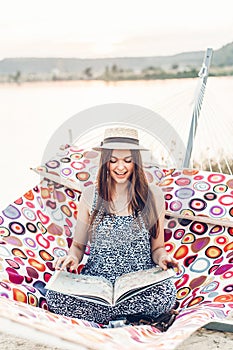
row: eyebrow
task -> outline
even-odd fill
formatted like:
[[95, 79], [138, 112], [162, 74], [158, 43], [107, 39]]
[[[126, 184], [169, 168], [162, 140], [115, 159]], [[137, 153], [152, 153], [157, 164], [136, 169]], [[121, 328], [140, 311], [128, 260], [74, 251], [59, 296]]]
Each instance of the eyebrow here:
[[123, 158], [118, 158], [115, 156], [111, 156], [111, 158], [118, 159], [125, 159], [123, 160], [130, 158], [132, 158], [132, 155], [128, 155], [130, 156], [127, 156]]

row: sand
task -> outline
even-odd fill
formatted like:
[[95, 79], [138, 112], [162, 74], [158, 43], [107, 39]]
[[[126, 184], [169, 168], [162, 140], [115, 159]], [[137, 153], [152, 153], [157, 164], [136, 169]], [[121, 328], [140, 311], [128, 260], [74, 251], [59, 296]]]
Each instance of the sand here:
[[[233, 349], [233, 333], [225, 332], [218, 332], [201, 328], [179, 346], [175, 349], [178, 350], [214, 350], [218, 349], [231, 350]], [[9, 335], [3, 334], [0, 333], [0, 350], [16, 350], [14, 349], [22, 350], [40, 350], [38, 349], [47, 350], [61, 350], [61, 347], [51, 347], [43, 345], [38, 342], [34, 342], [23, 339]], [[64, 350], [66, 349], [63, 346], [62, 348]]]
[[[176, 348], [176, 350], [215, 350], [220, 349], [229, 350], [233, 350], [233, 311], [231, 311], [225, 320], [220, 321], [216, 324], [214, 320], [205, 327], [210, 329], [201, 328], [192, 334], [192, 335]], [[0, 328], [0, 350], [40, 350], [38, 349], [46, 350], [67, 350], [65, 349], [86, 350], [81, 346], [69, 343], [67, 348], [67, 342], [62, 343], [62, 339], [58, 339], [58, 344], [55, 346], [49, 346], [49, 336], [45, 336], [42, 343], [40, 333], [34, 333], [34, 341], [29, 340], [13, 335], [18, 333], [15, 331], [18, 329], [17, 324], [10, 322], [7, 328], [9, 334], [1, 333], [1, 325]], [[221, 330], [227, 330], [227, 332], [219, 331]], [[25, 330], [21, 329], [24, 333]], [[50, 344], [54, 344], [54, 341]]]
[[210, 330], [206, 330], [202, 328], [196, 332], [189, 338], [185, 341], [180, 346], [175, 349], [178, 350], [214, 350], [218, 349], [231, 350], [233, 349], [233, 333], [225, 332], [218, 332]]

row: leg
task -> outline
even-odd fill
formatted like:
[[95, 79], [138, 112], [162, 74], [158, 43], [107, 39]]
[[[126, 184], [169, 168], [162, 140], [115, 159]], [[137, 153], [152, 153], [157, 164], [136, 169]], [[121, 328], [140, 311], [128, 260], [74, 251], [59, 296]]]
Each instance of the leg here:
[[149, 316], [157, 317], [161, 314], [168, 311], [175, 305], [176, 297], [176, 288], [171, 280], [167, 280], [162, 283], [152, 287], [138, 294], [133, 296], [127, 300], [120, 303], [115, 307], [114, 312], [114, 316], [117, 317], [117, 315], [126, 315], [138, 313], [142, 313]]
[[110, 307], [91, 302], [87, 301], [83, 299], [60, 293], [52, 290], [48, 290], [46, 296], [48, 307], [51, 312], [62, 315], [74, 318], [82, 319], [88, 321], [92, 321], [98, 323], [107, 324], [112, 318], [112, 307]]

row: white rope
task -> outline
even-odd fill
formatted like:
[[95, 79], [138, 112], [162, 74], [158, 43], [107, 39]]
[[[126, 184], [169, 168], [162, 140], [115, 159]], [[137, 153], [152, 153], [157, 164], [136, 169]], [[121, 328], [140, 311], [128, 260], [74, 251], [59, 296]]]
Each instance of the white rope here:
[[[212, 172], [217, 165], [219, 171], [228, 171], [232, 176], [233, 168], [233, 164], [227, 160], [227, 151], [219, 156], [219, 149], [223, 139], [225, 139], [233, 134], [233, 125], [221, 123], [221, 115], [217, 115], [214, 106], [217, 101], [217, 96], [211, 96], [211, 90], [208, 83], [208, 88], [203, 84], [200, 89], [200, 94], [193, 99], [194, 86], [187, 88], [175, 93], [168, 99], [154, 103], [150, 108], [163, 117], [166, 121], [172, 125], [179, 135], [181, 135], [185, 146], [185, 141], [190, 125], [191, 108], [196, 100], [196, 105], [194, 113], [194, 118], [198, 119], [198, 123], [190, 162], [191, 166], [199, 167], [201, 169], [208, 169]], [[164, 134], [166, 133], [166, 138], [171, 140], [169, 144], [155, 146], [154, 157], [158, 160], [163, 159], [163, 164], [167, 166], [172, 166], [172, 158], [176, 151], [176, 141], [170, 130], [164, 130]], [[145, 130], [150, 130], [151, 118], [150, 112], [146, 110], [143, 112], [135, 112], [128, 116], [126, 120], [121, 121], [127, 123], [134, 125], [139, 119], [145, 121]], [[96, 145], [96, 135], [88, 140], [89, 145]], [[200, 148], [202, 148], [203, 154], [200, 153]], [[209, 104], [209, 96], [211, 102]], [[144, 138], [146, 142], [146, 134]], [[220, 129], [219, 124], [222, 124]], [[163, 139], [163, 134], [160, 138]], [[222, 108], [221, 112], [224, 113]], [[204, 153], [206, 151], [206, 157]], [[198, 157], [198, 153], [201, 155]], [[203, 159], [199, 160], [200, 157]], [[198, 118], [199, 111], [200, 114]]]
[[231, 176], [232, 174], [232, 172], [228, 161], [226, 157], [224, 155], [224, 158], [228, 171]]
[[[231, 137], [233, 130], [232, 123], [221, 123], [221, 117], [222, 111], [217, 116], [216, 109], [214, 106], [217, 101], [216, 97], [211, 96], [211, 90], [207, 89], [206, 95], [204, 100], [202, 109], [201, 113], [201, 117], [198, 123], [197, 133], [193, 151], [194, 155], [194, 160], [198, 156], [197, 149], [202, 147], [203, 151], [207, 152], [206, 156], [203, 153], [203, 158], [207, 157], [206, 162], [207, 160], [209, 171], [229, 172], [229, 174], [232, 174], [233, 165], [227, 161], [227, 151], [225, 145], [222, 151], [220, 147], [226, 139]], [[205, 143], [205, 147], [202, 146], [202, 143]], [[211, 101], [209, 104], [209, 96]], [[214, 161], [216, 162], [214, 165]], [[215, 168], [217, 165], [217, 169]]]

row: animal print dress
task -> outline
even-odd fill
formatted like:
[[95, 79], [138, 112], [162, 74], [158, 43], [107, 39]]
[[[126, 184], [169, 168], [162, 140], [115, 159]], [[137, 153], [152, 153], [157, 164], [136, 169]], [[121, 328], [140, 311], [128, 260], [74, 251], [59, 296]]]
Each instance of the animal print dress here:
[[[135, 215], [119, 216], [112, 214], [106, 215], [100, 224], [94, 229], [88, 262], [80, 273], [86, 275], [106, 277], [110, 282], [114, 283], [115, 279], [123, 274], [143, 269], [148, 269], [154, 267], [155, 265], [151, 258], [150, 239], [149, 233], [139, 212], [139, 222]], [[168, 279], [120, 303], [116, 306], [106, 306], [50, 290], [48, 290], [46, 296], [49, 310], [57, 314], [61, 314], [69, 317], [83, 319], [103, 324], [107, 324], [111, 320], [117, 319], [118, 315], [124, 315], [137, 313], [141, 312], [156, 317], [172, 308], [175, 304], [176, 290], [172, 280]], [[97, 198], [96, 193], [93, 205], [94, 208]]]

